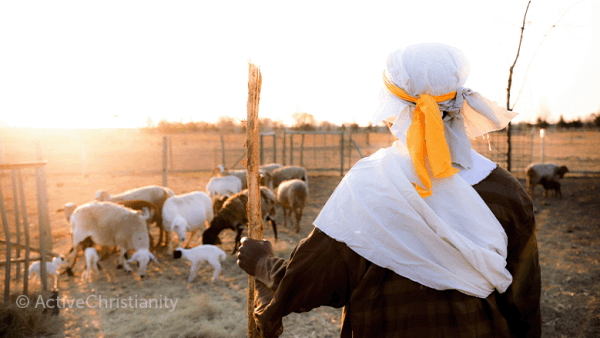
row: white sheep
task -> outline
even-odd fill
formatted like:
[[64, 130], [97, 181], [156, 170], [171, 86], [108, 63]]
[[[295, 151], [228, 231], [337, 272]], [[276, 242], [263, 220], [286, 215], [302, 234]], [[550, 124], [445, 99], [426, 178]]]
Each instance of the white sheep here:
[[119, 202], [137, 200], [141, 200], [149, 202], [156, 206], [157, 214], [156, 222], [160, 232], [157, 246], [160, 246], [163, 240], [163, 234], [165, 239], [165, 243], [169, 241], [168, 235], [165, 233], [162, 222], [162, 216], [160, 213], [166, 199], [175, 195], [175, 193], [170, 188], [154, 185], [150, 185], [128, 190], [119, 194], [113, 195], [109, 194], [102, 190], [97, 191], [95, 196], [96, 200], [103, 201]]
[[[239, 178], [242, 182], [242, 190], [248, 188], [247, 183], [247, 171], [244, 169], [235, 170], [229, 169], [225, 169], [220, 163], [214, 171], [218, 177], [235, 176]], [[259, 169], [259, 181], [261, 185], [264, 185], [266, 179], [264, 170]]]
[[[54, 285], [56, 289], [58, 282], [58, 271], [59, 267], [65, 263], [65, 258], [61, 255], [60, 256], [54, 257], [51, 262], [46, 262], [46, 270], [47, 276], [52, 275], [54, 276]], [[30, 278], [35, 279], [39, 279], [40, 277], [41, 261], [36, 261], [31, 264], [29, 268], [29, 274]]]
[[308, 187], [308, 177], [306, 169], [302, 167], [294, 166], [285, 166], [274, 170], [272, 176], [272, 189], [276, 189], [282, 182], [294, 179], [298, 179], [304, 181]]
[[293, 179], [285, 181], [279, 185], [277, 192], [277, 201], [282, 207], [284, 215], [284, 227], [286, 227], [288, 215], [291, 219], [292, 210], [294, 212], [296, 219], [296, 224], [295, 231], [299, 232], [300, 227], [299, 226], [302, 215], [308, 196], [308, 185], [303, 181], [299, 179]]
[[200, 245], [190, 249], [185, 249], [178, 247], [173, 254], [175, 259], [181, 258], [182, 256], [192, 263], [188, 280], [188, 282], [192, 282], [196, 276], [200, 267], [200, 263], [207, 261], [214, 269], [214, 274], [211, 281], [215, 281], [218, 277], [221, 270], [221, 261], [225, 260], [226, 256], [225, 252], [216, 246], [207, 244], [205, 245]]
[[[532, 199], [534, 198], [534, 192], [536, 185], [541, 184], [542, 177], [545, 177], [546, 182], [550, 182], [553, 181], [558, 182], [559, 179], [564, 177], [564, 175], [568, 172], [568, 168], [565, 166], [559, 166], [555, 164], [551, 163], [542, 164], [540, 163], [531, 163], [526, 169], [526, 185], [527, 191]], [[548, 196], [546, 187], [544, 190], [544, 197]]]
[[239, 177], [232, 175], [227, 176], [222, 176], [212, 177], [209, 181], [206, 186], [206, 191], [211, 198], [213, 198], [217, 195], [221, 195], [228, 196], [238, 193], [242, 190], [242, 181]]
[[[173, 196], [166, 200], [163, 206], [162, 213], [165, 230], [169, 232], [173, 231], [177, 234], [179, 242], [179, 246], [186, 247], [190, 242], [195, 233], [204, 225], [205, 226], [212, 221], [214, 217], [212, 199], [205, 192], [198, 191], [185, 194]], [[172, 241], [168, 242], [168, 252], [170, 255], [173, 251]], [[187, 242], [184, 246], [183, 243], [186, 239], [186, 232], [191, 232]]]
[[115, 203], [94, 201], [77, 207], [70, 218], [73, 234], [73, 248], [67, 257], [68, 269], [72, 268], [76, 260], [78, 248], [81, 243], [90, 242], [84, 247], [86, 248], [94, 244], [105, 246], [118, 246], [120, 250], [119, 261], [119, 266], [130, 272], [129, 263], [133, 260], [125, 261], [126, 250], [135, 250], [135, 259], [139, 264], [138, 273], [140, 277], [145, 277], [147, 266], [150, 260], [157, 261], [149, 251], [149, 237], [147, 229], [146, 220], [150, 215], [146, 212], [133, 210]]
[[86, 270], [84, 271], [82, 275], [82, 279], [87, 280], [91, 278], [93, 272], [96, 271], [95, 272], [99, 271], [99, 267], [100, 267], [98, 263], [99, 259], [98, 253], [94, 247], [89, 247], [85, 249], [84, 254], [86, 262]]

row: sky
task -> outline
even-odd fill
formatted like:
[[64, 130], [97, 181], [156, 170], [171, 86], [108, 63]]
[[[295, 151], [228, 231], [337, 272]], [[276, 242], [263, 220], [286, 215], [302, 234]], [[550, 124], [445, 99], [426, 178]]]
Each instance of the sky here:
[[[263, 79], [258, 116], [291, 125], [295, 112], [307, 112], [318, 122], [370, 124], [382, 87], [381, 76], [388, 53], [415, 43], [440, 42], [460, 48], [470, 61], [470, 77], [464, 85], [505, 106], [509, 69], [515, 58], [527, 0], [486, 1], [468, 0], [446, 1], [312, 1], [150, 1], [0, 1], [0, 126], [47, 128], [136, 128], [146, 126], [149, 117], [155, 124], [162, 120], [174, 122], [216, 122], [220, 115], [245, 120], [248, 94], [248, 62], [259, 66]], [[562, 115], [566, 121], [585, 117], [600, 110], [600, 1], [549, 0], [530, 2], [522, 47], [514, 72], [512, 100], [522, 91], [514, 110], [521, 112], [515, 121], [533, 121], [539, 116], [551, 121]]]

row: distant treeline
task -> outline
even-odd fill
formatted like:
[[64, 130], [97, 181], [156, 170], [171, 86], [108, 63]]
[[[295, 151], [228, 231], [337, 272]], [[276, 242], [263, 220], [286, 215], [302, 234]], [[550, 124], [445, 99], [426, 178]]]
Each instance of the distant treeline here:
[[[259, 132], [267, 132], [288, 130], [301, 131], [348, 131], [353, 133], [385, 131], [388, 128], [384, 126], [372, 126], [362, 127], [355, 123], [346, 123], [341, 125], [337, 125], [326, 121], [316, 122], [310, 114], [302, 113], [293, 115], [295, 121], [294, 125], [290, 126], [284, 124], [280, 121], [275, 121], [269, 118], [259, 118]], [[202, 122], [170, 122], [162, 119], [156, 126], [148, 118], [147, 126], [141, 129], [150, 133], [170, 134], [185, 133], [208, 132], [231, 133], [246, 133], [246, 125], [245, 121], [236, 119], [230, 117], [222, 116], [216, 123]], [[564, 129], [573, 129], [584, 128], [593, 129], [600, 128], [600, 110], [599, 113], [591, 115], [584, 120], [578, 119], [567, 122], [561, 115], [557, 123], [549, 123], [546, 119], [538, 117], [535, 123], [520, 122], [512, 125], [518, 129], [541, 128]]]

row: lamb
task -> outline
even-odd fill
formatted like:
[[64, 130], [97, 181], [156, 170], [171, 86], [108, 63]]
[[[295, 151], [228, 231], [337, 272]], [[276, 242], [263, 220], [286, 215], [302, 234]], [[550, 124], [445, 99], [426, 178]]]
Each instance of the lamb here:
[[557, 181], [551, 180], [546, 177], [542, 177], [539, 183], [543, 186], [544, 190], [544, 197], [548, 196], [548, 191], [553, 191], [555, 196], [562, 198], [561, 188], [561, 184]]
[[181, 258], [182, 256], [192, 263], [188, 280], [191, 283], [195, 278], [197, 274], [201, 263], [205, 261], [212, 265], [215, 271], [211, 281], [215, 281], [218, 277], [221, 270], [221, 266], [220, 262], [226, 258], [225, 252], [216, 246], [207, 244], [203, 245], [200, 245], [190, 249], [185, 249], [178, 247], [173, 254], [175, 259]]
[[[532, 163], [526, 169], [526, 187], [529, 194], [532, 199], [534, 198], [534, 192], [536, 185], [540, 184], [542, 177], [546, 177], [547, 181], [554, 181], [558, 182], [559, 179], [564, 177], [564, 175], [568, 172], [568, 168], [565, 166], [559, 166], [555, 164], [549, 163], [548, 164]], [[544, 192], [544, 198], [546, 195], [547, 191]]]
[[82, 279], [86, 280], [90, 279], [93, 272], [95, 271], [99, 271], [100, 267], [98, 263], [99, 259], [98, 253], [94, 247], [89, 247], [85, 249], [84, 253], [86, 261], [86, 269], [82, 275]]
[[[54, 287], [56, 288], [58, 284], [58, 271], [59, 267], [65, 263], [65, 258], [61, 254], [60, 256], [54, 257], [51, 262], [46, 262], [46, 271], [47, 275], [54, 275]], [[31, 264], [29, 268], [29, 272], [30, 278], [36, 279], [40, 279], [40, 274], [41, 262], [37, 261]]]
[[241, 191], [242, 189], [242, 181], [239, 177], [232, 175], [228, 176], [212, 177], [209, 181], [206, 186], [206, 191], [211, 198], [213, 198], [217, 195], [224, 195], [228, 197]]
[[[221, 243], [218, 236], [220, 232], [226, 229], [230, 229], [237, 233], [232, 254], [236, 253], [239, 244], [244, 226], [247, 226], [248, 220], [247, 216], [248, 190], [246, 189], [239, 193], [231, 196], [224, 203], [222, 208], [215, 216], [208, 229], [203, 232], [202, 237], [202, 243], [216, 245]], [[274, 233], [275, 239], [277, 239], [277, 227], [275, 222], [270, 215], [275, 215], [275, 201], [273, 193], [267, 187], [261, 186], [261, 209], [263, 217], [263, 224], [270, 220]]]
[[132, 189], [116, 195], [111, 195], [102, 190], [95, 193], [96, 200], [103, 201], [119, 202], [133, 200], [143, 200], [152, 203], [156, 206], [157, 214], [157, 225], [160, 230], [157, 246], [160, 246], [163, 240], [163, 236], [164, 234], [165, 243], [169, 241], [168, 235], [164, 230], [161, 213], [163, 205], [167, 198], [176, 195], [170, 188], [154, 185], [146, 186]]
[[282, 207], [284, 215], [284, 228], [287, 223], [288, 213], [290, 218], [293, 210], [296, 218], [296, 226], [295, 230], [297, 234], [300, 228], [299, 225], [308, 195], [308, 185], [303, 181], [299, 179], [294, 179], [285, 181], [279, 185], [277, 192], [277, 201]]
[[[204, 192], [198, 191], [171, 197], [165, 201], [162, 211], [163, 219], [165, 230], [169, 232], [173, 231], [177, 234], [180, 247], [186, 239], [186, 231], [192, 232], [191, 233], [187, 242], [183, 247], [189, 244], [195, 233], [199, 230], [202, 225], [210, 223], [214, 216], [212, 199]], [[172, 242], [169, 240], [168, 249], [170, 255], [173, 251]]]
[[224, 202], [230, 197], [223, 195], [216, 195], [212, 198], [213, 202], [213, 214], [215, 215], [220, 211], [223, 206]]
[[285, 166], [280, 168], [273, 171], [272, 178], [272, 188], [277, 189], [282, 182], [289, 180], [295, 179], [299, 179], [303, 181], [308, 185], [308, 178], [306, 169], [302, 167], [294, 166]]
[[[139, 264], [138, 273], [140, 277], [144, 277], [150, 260], [157, 262], [153, 254], [149, 252], [149, 237], [147, 229], [146, 220], [149, 216], [148, 212], [142, 211], [136, 211], [115, 203], [94, 201], [77, 207], [70, 218], [73, 234], [73, 247], [67, 258], [67, 264], [69, 272], [76, 260], [77, 252], [76, 248], [85, 243], [107, 246], [118, 246], [120, 250], [118, 267], [122, 267], [128, 272], [132, 272], [129, 263], [136, 260]], [[135, 250], [134, 256], [128, 261], [124, 260], [127, 250]]]

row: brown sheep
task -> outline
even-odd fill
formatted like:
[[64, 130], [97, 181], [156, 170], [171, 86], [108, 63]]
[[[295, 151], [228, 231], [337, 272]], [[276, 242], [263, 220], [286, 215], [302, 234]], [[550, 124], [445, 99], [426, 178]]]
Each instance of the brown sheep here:
[[532, 163], [526, 169], [526, 187], [529, 194], [532, 199], [534, 198], [534, 192], [536, 185], [541, 184], [541, 179], [545, 176], [547, 181], [553, 181], [558, 182], [559, 179], [564, 177], [564, 175], [568, 172], [568, 168], [565, 166], [559, 166], [555, 164], [549, 163], [548, 164]]

